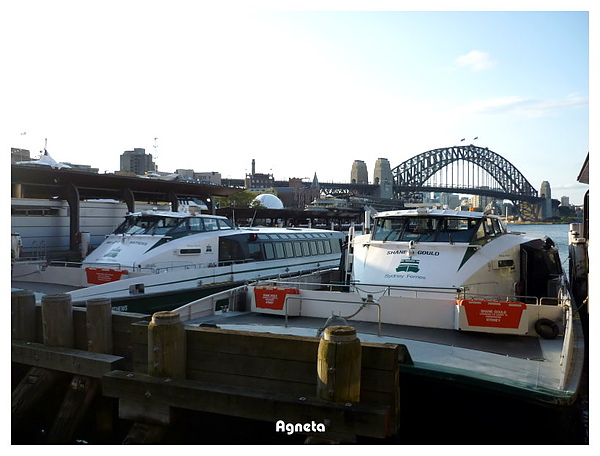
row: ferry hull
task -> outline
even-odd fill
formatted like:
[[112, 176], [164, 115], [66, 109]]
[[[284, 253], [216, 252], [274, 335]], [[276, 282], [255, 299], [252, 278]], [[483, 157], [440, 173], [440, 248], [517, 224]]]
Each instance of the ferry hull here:
[[155, 293], [148, 295], [140, 295], [111, 299], [112, 311], [152, 314], [156, 312], [172, 310], [189, 302], [206, 297], [212, 294], [233, 288], [242, 284], [241, 282], [231, 282], [227, 283], [208, 285], [200, 288], [177, 290], [171, 292]]
[[585, 442], [581, 413], [574, 401], [576, 396], [560, 397], [539, 394], [531, 390], [516, 390], [511, 387], [433, 369], [423, 366], [404, 366], [400, 366], [400, 423], [398, 435], [394, 437], [394, 443], [411, 444], [511, 445], [581, 444]]

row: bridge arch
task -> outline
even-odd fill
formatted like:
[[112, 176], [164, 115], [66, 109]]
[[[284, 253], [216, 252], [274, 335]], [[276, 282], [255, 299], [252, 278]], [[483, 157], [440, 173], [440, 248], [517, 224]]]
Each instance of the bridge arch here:
[[[497, 197], [512, 200], [516, 205], [518, 201], [527, 201], [534, 202], [539, 201], [538, 192], [527, 180], [518, 169], [503, 157], [487, 148], [483, 148], [472, 145], [466, 146], [456, 146], [431, 150], [410, 158], [393, 169], [394, 185], [396, 191], [418, 191], [424, 188], [476, 194], [492, 194]], [[474, 169], [469, 170], [468, 163], [479, 168], [487, 173], [495, 182], [494, 188], [478, 188], [473, 180], [475, 175]], [[446, 167], [446, 177], [450, 176], [451, 180], [446, 180], [443, 186], [432, 182], [432, 178], [440, 173]], [[462, 178], [457, 171], [462, 166]]]

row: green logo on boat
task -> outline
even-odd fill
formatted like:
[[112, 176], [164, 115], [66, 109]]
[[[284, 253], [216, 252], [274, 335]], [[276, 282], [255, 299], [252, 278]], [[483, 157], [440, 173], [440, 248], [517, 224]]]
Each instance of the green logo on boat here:
[[401, 261], [399, 265], [396, 269], [396, 272], [418, 272], [419, 270], [419, 260], [406, 259]]

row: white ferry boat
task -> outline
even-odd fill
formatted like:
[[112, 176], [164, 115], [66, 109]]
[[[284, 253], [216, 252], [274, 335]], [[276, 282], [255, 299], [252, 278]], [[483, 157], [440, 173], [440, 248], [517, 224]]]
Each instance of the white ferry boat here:
[[[507, 231], [499, 217], [478, 212], [418, 209], [378, 213], [375, 217], [372, 232], [351, 238], [345, 261], [347, 280], [344, 285], [334, 284], [320, 288], [290, 281], [270, 281], [237, 288], [195, 301], [176, 309], [188, 326], [215, 325], [222, 329], [281, 333], [307, 337], [319, 337], [327, 325], [354, 326], [360, 341], [404, 345], [409, 353], [400, 368], [401, 430], [410, 443], [413, 435], [437, 434], [443, 442], [490, 443], [553, 442], [568, 432], [565, 416], [569, 417], [578, 392], [583, 367], [584, 341], [580, 322], [567, 288], [557, 249], [549, 238], [535, 238]], [[214, 311], [221, 305], [227, 312]]]
[[344, 233], [318, 229], [286, 228], [237, 228], [225, 217], [197, 213], [193, 211], [175, 212], [148, 210], [127, 215], [123, 223], [80, 263], [49, 264], [44, 261], [23, 261], [14, 263], [12, 275], [13, 286], [47, 293], [70, 292], [74, 301], [83, 301], [94, 298], [111, 298], [114, 310], [149, 313], [175, 307], [209, 293], [235, 286], [247, 281], [291, 275], [339, 267]]

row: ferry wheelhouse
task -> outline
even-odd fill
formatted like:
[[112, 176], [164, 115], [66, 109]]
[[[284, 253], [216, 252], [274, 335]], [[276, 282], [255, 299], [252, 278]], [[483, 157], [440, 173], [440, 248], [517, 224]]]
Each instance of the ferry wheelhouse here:
[[352, 268], [348, 277], [358, 284], [376, 284], [375, 292], [384, 285], [387, 292], [393, 293], [395, 288], [401, 286], [450, 288], [455, 289], [460, 288], [466, 293], [477, 295], [519, 296], [540, 299], [557, 297], [559, 281], [563, 274], [557, 249], [551, 239], [528, 238], [517, 233], [509, 233], [499, 217], [476, 212], [424, 209], [390, 211], [377, 214], [374, 219], [372, 232], [355, 238], [352, 244]]

